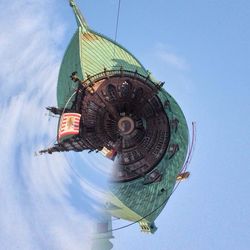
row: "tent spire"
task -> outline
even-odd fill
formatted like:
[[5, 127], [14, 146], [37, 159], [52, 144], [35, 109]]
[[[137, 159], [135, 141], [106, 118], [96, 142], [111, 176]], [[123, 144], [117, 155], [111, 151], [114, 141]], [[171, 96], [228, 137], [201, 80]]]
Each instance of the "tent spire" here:
[[70, 5], [72, 8], [74, 12], [78, 26], [81, 27], [86, 30], [88, 29], [88, 27], [87, 23], [84, 18], [81, 12], [75, 3], [75, 1], [73, 0], [69, 0]]

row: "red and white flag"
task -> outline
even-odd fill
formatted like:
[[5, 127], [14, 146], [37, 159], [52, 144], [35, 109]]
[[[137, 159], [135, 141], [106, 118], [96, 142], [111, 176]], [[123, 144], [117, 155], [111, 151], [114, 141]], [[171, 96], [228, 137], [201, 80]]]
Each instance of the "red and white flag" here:
[[60, 141], [63, 137], [71, 135], [79, 134], [79, 129], [81, 114], [77, 113], [65, 113], [61, 116], [60, 121], [60, 123], [58, 133], [58, 141]]

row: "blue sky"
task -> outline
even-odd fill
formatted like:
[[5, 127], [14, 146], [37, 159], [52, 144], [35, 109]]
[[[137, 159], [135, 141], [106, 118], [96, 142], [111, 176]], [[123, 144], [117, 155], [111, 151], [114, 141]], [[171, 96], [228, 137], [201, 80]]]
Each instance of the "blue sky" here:
[[[182, 108], [190, 126], [192, 121], [197, 122], [197, 140], [193, 158], [189, 168], [191, 175], [189, 180], [181, 184], [170, 200], [162, 213], [156, 221], [158, 231], [153, 235], [143, 235], [137, 225], [115, 232], [114, 250], [134, 249], [139, 250], [201, 250], [248, 250], [250, 242], [250, 200], [249, 196], [250, 184], [250, 133], [249, 102], [250, 84], [249, 76], [250, 66], [250, 2], [245, 0], [218, 0], [142, 1], [122, 0], [118, 41], [134, 54], [154, 75], [157, 79], [164, 81], [167, 91], [174, 96]], [[66, 0], [21, 1], [13, 0], [7, 5], [1, 1], [0, 67], [0, 90], [3, 95], [0, 101], [1, 134], [0, 217], [0, 243], [2, 249], [47, 249], [51, 250], [88, 249], [91, 243], [88, 232], [92, 227], [96, 202], [91, 197], [100, 198], [105, 187], [105, 180], [98, 188], [96, 181], [100, 175], [100, 158], [93, 160], [90, 155], [72, 156], [59, 155], [34, 158], [33, 153], [55, 138], [56, 121], [45, 116], [44, 106], [56, 104], [56, 85], [58, 70], [64, 51], [76, 28], [75, 20]], [[114, 37], [117, 0], [97, 1], [77, 1], [91, 28], [112, 38]], [[80, 173], [82, 180], [77, 177], [67, 163], [68, 158]], [[127, 224], [126, 222], [116, 221], [114, 227]], [[77, 159], [82, 163], [75, 166]]]

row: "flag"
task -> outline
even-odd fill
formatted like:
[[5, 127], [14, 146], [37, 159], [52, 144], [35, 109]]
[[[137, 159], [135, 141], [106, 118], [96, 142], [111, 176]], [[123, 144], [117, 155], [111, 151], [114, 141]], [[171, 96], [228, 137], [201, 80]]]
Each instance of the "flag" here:
[[62, 138], [66, 136], [79, 134], [79, 130], [81, 114], [77, 113], [65, 113], [61, 116], [60, 121], [58, 133], [58, 141], [61, 141]]

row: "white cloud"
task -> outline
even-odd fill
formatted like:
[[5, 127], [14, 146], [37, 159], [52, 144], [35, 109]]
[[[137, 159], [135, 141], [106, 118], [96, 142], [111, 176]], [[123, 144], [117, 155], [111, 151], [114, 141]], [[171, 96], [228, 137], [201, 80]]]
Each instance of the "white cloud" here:
[[162, 61], [169, 65], [174, 67], [177, 69], [181, 70], [185, 70], [189, 69], [189, 65], [185, 59], [181, 56], [174, 53], [168, 49], [162, 44], [158, 44], [156, 47], [155, 52], [156, 56]]
[[91, 234], [93, 223], [87, 210], [79, 210], [72, 203], [80, 197], [73, 197], [70, 187], [73, 183], [77, 186], [79, 193], [85, 190], [92, 191], [93, 187], [86, 182], [77, 184], [64, 156], [59, 153], [51, 156], [35, 157], [33, 152], [44, 147], [43, 143], [55, 137], [56, 125], [57, 120], [52, 120], [49, 124], [43, 107], [56, 104], [56, 81], [62, 53], [57, 46], [64, 33], [64, 24], [56, 10], [55, 1], [41, 0], [37, 1], [21, 0], [14, 0], [7, 4], [0, 3], [1, 14], [0, 55], [0, 92], [4, 95], [0, 101], [1, 108], [0, 113], [0, 154], [1, 164], [0, 187], [0, 248], [9, 250], [20, 249], [37, 249], [66, 250], [89, 249], [91, 244]]

